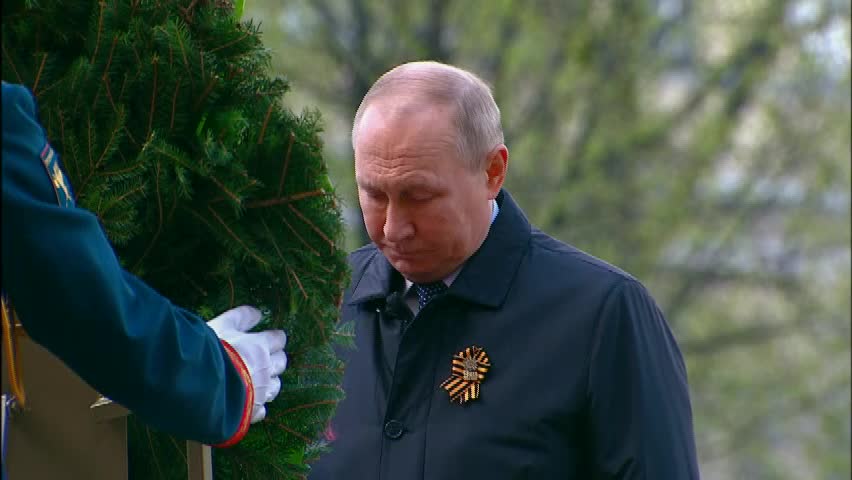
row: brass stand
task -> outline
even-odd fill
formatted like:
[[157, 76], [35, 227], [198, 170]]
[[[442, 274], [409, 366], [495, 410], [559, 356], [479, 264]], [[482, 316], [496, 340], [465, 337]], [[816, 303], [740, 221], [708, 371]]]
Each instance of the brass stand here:
[[[128, 410], [101, 396], [54, 356], [23, 333], [19, 325], [15, 330], [18, 335], [18, 359], [27, 396], [26, 409], [14, 411], [8, 421], [6, 462], [5, 466], [9, 479], [128, 480], [127, 423]], [[213, 480], [212, 452], [210, 446], [190, 441], [187, 445], [188, 480]], [[3, 374], [3, 392], [9, 392], [8, 375]], [[3, 353], [3, 372], [7, 371], [7, 358]]]

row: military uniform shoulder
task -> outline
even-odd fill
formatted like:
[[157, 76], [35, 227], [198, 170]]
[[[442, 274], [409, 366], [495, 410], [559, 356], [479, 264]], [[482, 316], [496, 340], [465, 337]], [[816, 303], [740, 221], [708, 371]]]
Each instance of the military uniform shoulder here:
[[23, 85], [10, 83], [2, 80], [2, 94], [5, 98], [7, 94], [8, 95], [14, 95], [19, 94], [23, 92], [29, 92]]
[[25, 86], [18, 84], [14, 84], [3, 81], [2, 84], [2, 102], [5, 110], [7, 106], [19, 105], [21, 104], [28, 105], [32, 105], [32, 98], [33, 96], [30, 90]]
[[48, 142], [45, 131], [38, 118], [37, 100], [25, 86], [3, 82], [2, 89], [3, 123], [2, 127], [3, 147], [4, 196], [6, 185], [16, 185], [22, 195], [42, 201], [57, 202], [60, 206], [69, 207], [74, 206], [74, 196], [67, 178], [61, 166], [59, 155]]
[[573, 246], [558, 240], [536, 229], [532, 229], [531, 248], [545, 258], [545, 263], [563, 271], [577, 271], [593, 277], [618, 283], [623, 280], [638, 282], [632, 275], [613, 265]]
[[2, 85], [3, 130], [5, 132], [10, 130], [14, 131], [28, 126], [22, 121], [22, 117], [27, 118], [33, 118], [36, 114], [34, 98], [29, 89], [22, 85], [16, 84], [11, 84], [4, 81]]

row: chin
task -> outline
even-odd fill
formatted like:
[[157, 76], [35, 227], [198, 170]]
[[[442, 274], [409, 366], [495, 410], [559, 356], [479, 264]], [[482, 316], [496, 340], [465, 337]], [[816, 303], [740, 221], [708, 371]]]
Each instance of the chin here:
[[424, 272], [420, 269], [416, 268], [412, 265], [410, 261], [401, 260], [397, 260], [391, 262], [394, 268], [399, 272], [406, 278], [412, 281], [418, 282], [422, 279]]
[[431, 271], [424, 269], [422, 265], [417, 265], [414, 261], [397, 259], [391, 262], [394, 268], [398, 271], [407, 279], [413, 282], [423, 283], [437, 280], [431, 277], [435, 276]]

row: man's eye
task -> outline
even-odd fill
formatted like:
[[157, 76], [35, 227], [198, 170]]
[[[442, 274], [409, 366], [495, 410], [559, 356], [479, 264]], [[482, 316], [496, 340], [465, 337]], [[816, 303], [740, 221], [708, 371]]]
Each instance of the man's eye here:
[[384, 193], [377, 191], [369, 190], [365, 192], [368, 198], [372, 200], [383, 200], [387, 197]]

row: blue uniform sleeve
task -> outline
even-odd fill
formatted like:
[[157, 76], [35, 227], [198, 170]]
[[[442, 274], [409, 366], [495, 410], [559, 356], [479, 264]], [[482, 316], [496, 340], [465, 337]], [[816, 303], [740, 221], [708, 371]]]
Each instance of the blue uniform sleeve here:
[[625, 480], [666, 479], [695, 480], [699, 477], [685, 364], [675, 339], [657, 305], [642, 285], [633, 280], [624, 280], [611, 291], [603, 307], [589, 366], [589, 426], [594, 454], [595, 478]]
[[3, 120], [2, 151], [2, 286], [29, 337], [51, 351], [97, 391], [132, 410], [147, 424], [180, 437], [223, 446], [233, 444], [243, 436], [249, 425], [251, 384], [244, 364], [229, 345], [222, 343], [201, 318], [176, 306], [137, 278], [123, 270], [95, 214], [62, 202], [61, 195], [70, 194], [51, 175], [45, 156], [54, 154], [37, 119], [34, 97], [24, 87], [3, 83], [2, 96]]

